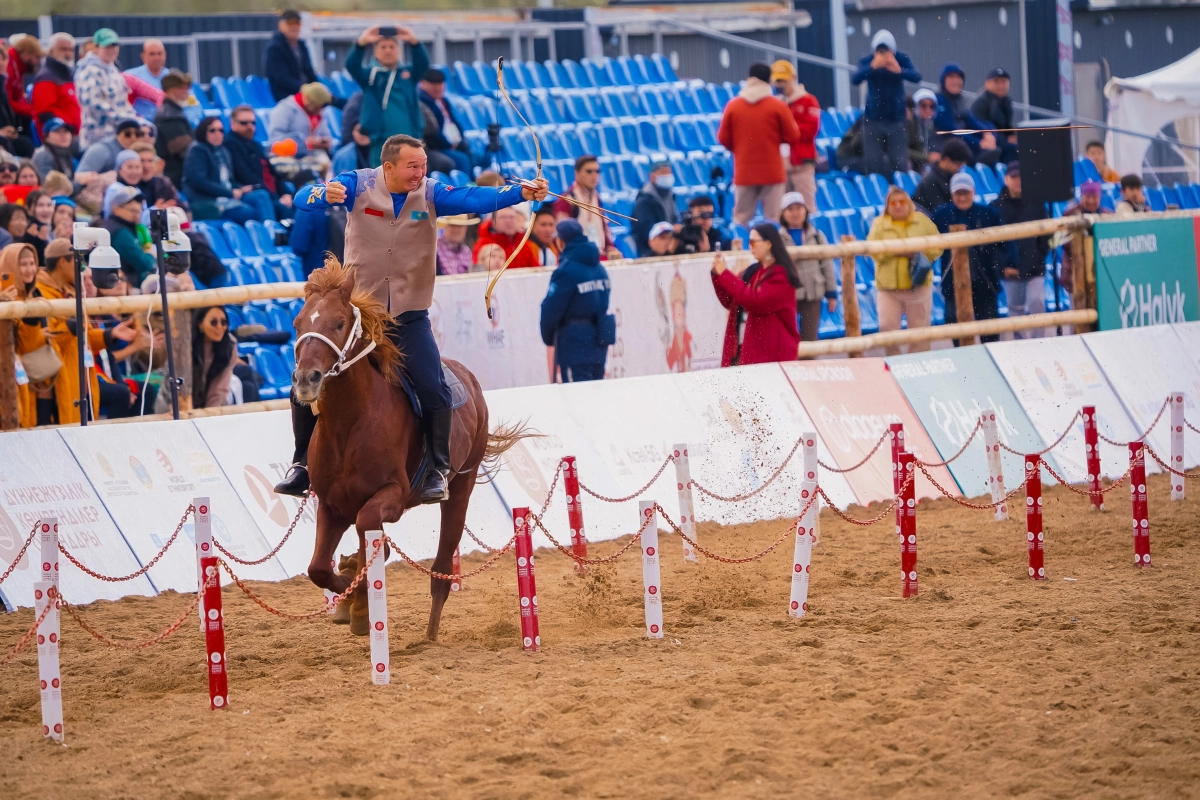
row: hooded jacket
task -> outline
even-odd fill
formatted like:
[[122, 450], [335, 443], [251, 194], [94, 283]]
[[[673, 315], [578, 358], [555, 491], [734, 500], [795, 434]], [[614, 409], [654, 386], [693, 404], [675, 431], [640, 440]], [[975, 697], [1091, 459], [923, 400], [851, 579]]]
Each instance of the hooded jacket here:
[[797, 83], [794, 94], [783, 99], [792, 113], [799, 132], [799, 138], [790, 146], [789, 161], [792, 165], [800, 165], [806, 160], [811, 161], [816, 159], [815, 139], [819, 131], [821, 110], [819, 102], [815, 96], [805, 91], [803, 85]]
[[[781, 264], [773, 264], [767, 267], [755, 262], [740, 277], [729, 270], [711, 276], [718, 301], [729, 311], [722, 351], [721, 366], [743, 365], [796, 360], [800, 338], [796, 314], [796, 291]], [[742, 309], [747, 313], [740, 350], [738, 343], [738, 321]]]
[[363, 101], [359, 127], [372, 139], [372, 164], [379, 164], [379, 154], [383, 142], [392, 135], [403, 134], [421, 138], [424, 128], [424, 119], [417, 93], [416, 80], [429, 68], [429, 58], [424, 46], [418, 43], [410, 48], [413, 60], [411, 64], [401, 63], [391, 70], [385, 69], [372, 60], [372, 67], [363, 66], [367, 49], [356, 42], [346, 56], [346, 69], [363, 91]]
[[786, 175], [780, 154], [780, 144], [799, 145], [800, 133], [792, 112], [780, 99], [773, 96], [770, 84], [750, 76], [740, 92], [725, 108], [717, 135], [718, 141], [734, 155], [734, 185], [747, 186], [768, 185], [785, 183]]
[[[1001, 268], [1013, 268], [1019, 271], [1019, 281], [1045, 275], [1045, 261], [1049, 251], [1050, 235], [1005, 242], [1001, 252]], [[1023, 198], [1014, 198], [1006, 185], [996, 200], [990, 204], [998, 213], [1001, 224], [1006, 225], [1039, 220], [1048, 218], [1045, 203], [1031, 203]]]
[[75, 71], [75, 82], [77, 97], [82, 113], [82, 128], [80, 132], [80, 144], [85, 147], [105, 137], [115, 135], [117, 121], [135, 116], [129, 97], [129, 87], [124, 76], [114, 64], [107, 64], [92, 51], [80, 61]]
[[[964, 129], [980, 130], [994, 128], [991, 124], [980, 119], [973, 114], [966, 100], [961, 93], [950, 94], [945, 87], [946, 78], [951, 74], [966, 75], [956, 63], [951, 62], [944, 66], [939, 80], [940, 88], [936, 95], [937, 101], [937, 109], [934, 119], [935, 130], [941, 132]], [[958, 136], [971, 147], [973, 153], [979, 153], [981, 136], [977, 134], [965, 134]]]
[[79, 132], [81, 121], [81, 113], [74, 82], [74, 68], [52, 57], [47, 56], [41, 68], [34, 78], [31, 101], [34, 120], [40, 137], [43, 125], [49, 118], [60, 117], [75, 134]]
[[608, 347], [596, 343], [598, 320], [608, 313], [611, 287], [608, 272], [601, 264], [599, 250], [585, 235], [578, 235], [560, 252], [558, 265], [551, 276], [548, 291], [541, 304], [540, 329], [542, 340], [548, 346], [555, 346], [555, 363], [564, 366], [605, 363]]
[[866, 80], [868, 87], [868, 93], [863, 118], [870, 121], [892, 122], [906, 120], [906, 96], [904, 86], [905, 81], [916, 83], [921, 82], [921, 75], [915, 68], [907, 55], [900, 52], [894, 52], [895, 57], [900, 69], [900, 73], [894, 73], [887, 69], [871, 67], [875, 53], [860, 58], [858, 68], [853, 74], [851, 80], [857, 86]]
[[9, 103], [15, 113], [24, 117], [32, 117], [34, 113], [31, 103], [26, 94], [24, 78], [27, 73], [28, 68], [15, 48], [9, 48], [8, 53], [9, 58], [7, 71], [8, 79], [6, 90]]
[[[972, 292], [977, 319], [986, 318], [980, 315], [980, 309], [994, 308], [1000, 285], [1003, 244], [992, 243], [969, 247], [969, 263]], [[1000, 225], [1000, 218], [994, 208], [977, 203], [964, 211], [960, 210], [951, 202], [943, 205], [934, 212], [933, 219], [940, 233], [949, 233], [951, 225], [965, 225], [968, 231]], [[941, 289], [946, 301], [948, 312], [954, 303], [954, 286], [951, 250], [946, 250], [942, 258], [942, 276]]]

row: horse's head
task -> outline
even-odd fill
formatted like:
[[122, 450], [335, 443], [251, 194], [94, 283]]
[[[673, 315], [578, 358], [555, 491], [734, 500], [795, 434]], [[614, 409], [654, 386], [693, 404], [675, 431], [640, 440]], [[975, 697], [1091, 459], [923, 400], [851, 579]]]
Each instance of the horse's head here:
[[383, 306], [367, 293], [355, 291], [355, 272], [342, 265], [332, 256], [328, 256], [325, 267], [313, 271], [305, 287], [305, 303], [294, 323], [296, 331], [296, 367], [291, 378], [296, 400], [307, 405], [316, 401], [326, 380], [335, 376], [365, 354], [364, 349], [371, 349], [371, 358], [390, 380], [400, 357], [399, 352], [385, 334], [384, 329], [389, 316]]

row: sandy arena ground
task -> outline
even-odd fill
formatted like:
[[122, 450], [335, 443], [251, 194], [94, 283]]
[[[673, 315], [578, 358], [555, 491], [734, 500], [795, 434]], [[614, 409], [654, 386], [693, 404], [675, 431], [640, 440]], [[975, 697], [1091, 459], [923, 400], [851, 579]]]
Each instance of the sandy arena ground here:
[[[635, 547], [614, 566], [577, 579], [567, 558], [543, 551], [537, 564], [543, 651], [531, 656], [519, 652], [515, 576], [511, 556], [450, 600], [438, 644], [421, 641], [428, 611], [427, 580], [404, 564], [389, 564], [392, 686], [370, 685], [366, 642], [327, 622], [295, 623], [269, 616], [232, 588], [225, 588], [231, 707], [209, 712], [200, 635], [190, 622], [165, 644], [133, 654], [108, 650], [63, 617], [67, 748], [40, 739], [35, 651], [0, 669], [0, 798], [434, 798], [779, 796], [856, 797], [1195, 797], [1200, 795], [1200, 486], [1182, 503], [1170, 503], [1165, 479], [1150, 481], [1153, 569], [1133, 566], [1128, 490], [1113, 492], [1106, 514], [1088, 513], [1085, 499], [1056, 487], [1046, 499], [1048, 582], [1027, 580], [1023, 522], [991, 523], [989, 515], [940, 502], [921, 505], [918, 517], [920, 598], [899, 600], [898, 549], [890, 524], [855, 529], [824, 511], [806, 620], [787, 619], [791, 541], [754, 565], [683, 564], [677, 537], [662, 536], [666, 639], [643, 639], [640, 561]], [[92, 624], [121, 638], [145, 638], [178, 616], [190, 598], [171, 594], [86, 607]], [[720, 529], [701, 525], [702, 541], [722, 553], [750, 554], [774, 539], [782, 525], [776, 522]], [[299, 579], [255, 588], [280, 607], [308, 611], [321, 601], [313, 586]], [[0, 619], [0, 642], [6, 650], [33, 621], [29, 610]]]

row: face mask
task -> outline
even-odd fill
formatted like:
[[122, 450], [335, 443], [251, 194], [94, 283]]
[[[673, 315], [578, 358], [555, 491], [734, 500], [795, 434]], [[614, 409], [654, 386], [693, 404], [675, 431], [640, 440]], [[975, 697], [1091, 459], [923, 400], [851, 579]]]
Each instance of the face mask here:
[[674, 176], [670, 174], [654, 177], [654, 184], [657, 188], [664, 189], [671, 189], [674, 185]]

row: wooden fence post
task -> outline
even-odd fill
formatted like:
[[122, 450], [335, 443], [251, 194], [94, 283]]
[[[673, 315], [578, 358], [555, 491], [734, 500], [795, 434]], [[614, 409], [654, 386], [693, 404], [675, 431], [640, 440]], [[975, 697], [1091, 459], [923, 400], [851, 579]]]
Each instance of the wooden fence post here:
[[18, 323], [14, 320], [2, 320], [0, 324], [0, 430], [16, 430], [19, 426], [19, 407], [15, 365], [16, 327]]
[[[840, 260], [843, 312], [846, 337], [858, 337], [862, 335], [861, 326], [861, 317], [858, 303], [855, 261], [855, 256], [842, 256]], [[853, 235], [842, 235], [840, 241], [844, 243], [856, 241]], [[859, 357], [862, 353], [853, 353], [850, 357]]]
[[[973, 302], [969, 256], [969, 248], [965, 247], [952, 248], [951, 255], [952, 277], [955, 296], [956, 321], [961, 323], [974, 321]], [[974, 335], [957, 340], [960, 346], [977, 344], [979, 340]], [[966, 231], [966, 225], [949, 225], [950, 232]]]

